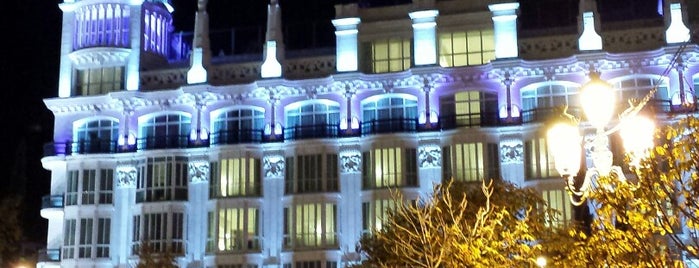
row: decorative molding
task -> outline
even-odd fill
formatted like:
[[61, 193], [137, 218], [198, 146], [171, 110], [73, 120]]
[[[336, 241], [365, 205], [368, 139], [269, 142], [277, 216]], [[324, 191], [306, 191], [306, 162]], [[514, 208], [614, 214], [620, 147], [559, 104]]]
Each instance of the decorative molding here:
[[434, 144], [423, 145], [419, 146], [418, 151], [418, 162], [420, 168], [437, 168], [441, 166], [442, 156], [441, 149], [438, 145]]
[[136, 181], [138, 173], [135, 165], [131, 164], [127, 164], [123, 165], [117, 165], [116, 169], [117, 181], [117, 188], [136, 188]]
[[341, 170], [340, 170], [342, 174], [357, 173], [361, 173], [362, 159], [361, 152], [358, 150], [351, 149], [353, 150], [344, 150], [340, 152], [339, 156], [340, 160]]
[[131, 51], [131, 49], [124, 48], [104, 47], [98, 47], [92, 48], [81, 49], [73, 52], [68, 55], [75, 68], [84, 68], [105, 67], [122, 65], [127, 61]]
[[208, 161], [202, 160], [193, 160], [195, 161], [190, 160], [188, 167], [188, 171], [189, 179], [190, 183], [195, 184], [200, 183], [204, 183], [208, 182], [210, 174], [210, 165]]
[[285, 170], [285, 158], [281, 155], [268, 155], [263, 158], [263, 170], [265, 178], [283, 178]]
[[502, 164], [520, 164], [524, 162], [524, 147], [522, 141], [514, 139], [508, 139], [510, 140], [500, 141], [500, 160]]

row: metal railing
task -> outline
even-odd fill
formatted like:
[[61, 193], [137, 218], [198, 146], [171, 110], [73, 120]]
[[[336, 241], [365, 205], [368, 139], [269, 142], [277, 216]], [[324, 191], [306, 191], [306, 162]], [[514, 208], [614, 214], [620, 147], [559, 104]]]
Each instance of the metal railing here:
[[413, 132], [417, 131], [418, 122], [418, 118], [396, 118], [394, 119], [389, 119], [373, 120], [361, 122], [361, 133], [364, 135], [390, 133]]
[[294, 140], [304, 139], [321, 138], [335, 138], [339, 137], [340, 130], [338, 124], [319, 124], [317, 125], [298, 125], [290, 127], [284, 128], [284, 135], [285, 139]]
[[263, 138], [263, 130], [247, 129], [239, 129], [237, 130], [232, 130], [220, 131], [212, 133], [210, 139], [212, 145], [233, 144], [250, 143], [258, 143], [262, 142]]
[[52, 208], [63, 208], [64, 206], [64, 199], [63, 195], [47, 195], [42, 197], [42, 204], [41, 208], [43, 209]]

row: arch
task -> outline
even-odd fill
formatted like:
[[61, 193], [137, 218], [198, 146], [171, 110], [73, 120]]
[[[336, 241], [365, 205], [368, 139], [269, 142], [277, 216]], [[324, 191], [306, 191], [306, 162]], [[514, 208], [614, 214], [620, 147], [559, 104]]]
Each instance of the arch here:
[[73, 122], [73, 141], [71, 145], [71, 151], [75, 153], [99, 153], [112, 152], [116, 147], [119, 135], [119, 120], [113, 117], [101, 116], [96, 117], [91, 117], [77, 120]]
[[191, 129], [191, 115], [184, 112], [165, 112], [145, 115], [138, 118], [139, 128], [139, 148], [148, 149], [173, 148], [182, 148], [187, 146], [189, 136]]
[[628, 99], [633, 98], [640, 99], [646, 96], [655, 86], [659, 87], [654, 95], [655, 99], [662, 100], [669, 100], [669, 95], [668, 78], [659, 75], [651, 74], [636, 74], [618, 77], [607, 80], [608, 83], [619, 92], [617, 101], [624, 104]]
[[364, 133], [404, 131], [403, 130], [411, 131], [416, 129], [418, 117], [417, 106], [418, 108], [417, 97], [409, 94], [392, 93], [373, 96], [365, 99], [361, 101], [362, 119], [362, 132]]
[[450, 128], [465, 126], [478, 126], [484, 123], [496, 123], [488, 120], [497, 120], [498, 102], [497, 94], [490, 92], [475, 90], [456, 91], [451, 95], [441, 96], [439, 100], [440, 118], [443, 127]]
[[579, 106], [578, 95], [581, 84], [567, 81], [548, 81], [544, 82], [534, 83], [521, 88], [521, 103], [523, 111], [532, 110], [539, 108], [550, 108], [564, 105], [573, 106]]
[[212, 144], [228, 144], [242, 142], [257, 141], [260, 139], [265, 126], [265, 109], [257, 106], [242, 106], [237, 106], [229, 107], [213, 111], [211, 115], [213, 119], [211, 123], [212, 135]]
[[337, 135], [340, 119], [340, 106], [337, 102], [325, 99], [317, 99], [292, 103], [284, 107], [285, 115], [285, 121], [286, 127], [285, 136], [289, 138], [317, 137], [319, 136], [326, 137], [329, 135]]

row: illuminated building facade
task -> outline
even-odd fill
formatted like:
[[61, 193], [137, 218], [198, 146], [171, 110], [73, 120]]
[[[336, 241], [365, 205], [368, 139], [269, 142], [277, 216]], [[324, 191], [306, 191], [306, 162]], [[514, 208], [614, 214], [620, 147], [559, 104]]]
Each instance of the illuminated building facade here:
[[392, 207], [391, 190], [399, 189], [409, 200], [431, 192], [433, 185], [447, 179], [474, 181], [495, 177], [538, 190], [551, 205], [564, 213], [560, 225], [572, 220], [572, 208], [547, 150], [541, 123], [560, 105], [569, 104], [571, 112], [579, 116], [577, 92], [593, 70], [619, 89], [620, 100], [641, 97], [659, 84], [653, 103], [659, 121], [673, 113], [693, 111], [699, 76], [699, 47], [691, 42], [681, 54], [680, 66], [663, 73], [694, 27], [678, 1], [667, 1], [660, 7], [665, 19], [602, 27], [596, 5], [581, 0], [576, 32], [523, 35], [518, 28], [519, 2], [456, 0], [445, 1], [421, 0], [389, 7], [361, 7], [356, 4], [337, 5], [334, 21], [336, 44], [334, 54], [286, 58], [278, 2], [270, 1], [262, 61], [241, 62], [229, 57], [211, 57], [206, 1], [199, 1], [192, 43], [172, 33], [172, 9], [167, 0], [66, 0], [58, 6], [64, 11], [58, 96], [44, 101], [55, 117], [54, 142], [41, 162], [51, 173], [51, 195], [45, 197], [41, 215], [49, 220], [47, 247], [37, 267], [134, 267], [144, 240], [157, 252], [173, 251], [179, 267], [296, 267], [335, 268], [360, 259], [355, 249], [361, 234], [380, 227], [386, 209]]

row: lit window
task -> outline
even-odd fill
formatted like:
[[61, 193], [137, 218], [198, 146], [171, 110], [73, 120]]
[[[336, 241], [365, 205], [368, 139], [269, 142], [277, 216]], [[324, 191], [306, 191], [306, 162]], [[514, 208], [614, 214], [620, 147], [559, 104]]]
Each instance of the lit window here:
[[462, 144], [457, 144], [443, 148], [443, 182], [452, 179], [462, 181], [477, 181], [482, 180], [485, 175], [483, 143], [466, 143]]
[[493, 30], [472, 30], [474, 31], [443, 33], [439, 34], [439, 59], [441, 67], [451, 67], [473, 65], [481, 65], [489, 62], [495, 58], [495, 50]]
[[555, 169], [553, 157], [549, 154], [546, 141], [544, 138], [537, 138], [526, 142], [524, 146], [525, 150], [526, 179], [531, 180], [531, 179], [546, 178], [558, 177], [559, 175], [556, 169]]
[[380, 73], [404, 71], [410, 68], [411, 64], [411, 39], [389, 38], [391, 39], [375, 40], [368, 44], [366, 49], [368, 53], [369, 71], [372, 73]]
[[253, 196], [259, 196], [261, 191], [260, 160], [255, 158], [233, 158], [223, 159], [218, 162], [211, 163], [212, 179], [210, 196], [215, 197]]
[[375, 231], [381, 230], [384, 222], [387, 218], [389, 209], [390, 211], [396, 209], [396, 204], [394, 200], [390, 199], [383, 199], [379, 200], [375, 200], [370, 202], [366, 202], [362, 204], [362, 229], [364, 233], [367, 233]]
[[98, 68], [77, 70], [77, 76], [76, 87], [80, 95], [84, 96], [101, 95], [113, 92], [124, 90], [124, 67], [104, 67], [102, 68]]
[[390, 95], [377, 98], [373, 98], [362, 102], [362, 114], [363, 118], [362, 127], [362, 133], [378, 133], [405, 130], [416, 130], [418, 116], [417, 111], [417, 98], [409, 95]]
[[188, 115], [178, 114], [170, 114], [151, 117], [144, 120], [139, 120], [140, 129], [139, 130], [139, 148], [149, 149], [172, 148], [183, 148], [187, 146], [191, 127], [191, 119]]
[[259, 219], [258, 208], [223, 208], [218, 210], [217, 239], [217, 251], [234, 251], [238, 252], [251, 251], [258, 251], [260, 247], [258, 223]]
[[579, 95], [579, 85], [571, 83], [547, 83], [543, 85], [535, 85], [522, 89], [522, 116], [524, 122], [528, 122], [544, 120], [554, 112], [554, 108], [561, 107], [566, 105], [569, 107], [567, 112], [577, 115], [580, 106]]
[[182, 201], [186, 201], [188, 194], [187, 181], [188, 163], [186, 157], [174, 157], [170, 156], [168, 157], [149, 158], [145, 161], [142, 161], [139, 165], [138, 183], [136, 193], [136, 202]]
[[443, 125], [449, 128], [469, 126], [480, 126], [484, 119], [497, 117], [497, 97], [495, 94], [476, 91], [463, 91], [450, 96], [440, 97], [440, 112]]
[[64, 244], [62, 258], [66, 259], [79, 258], [109, 258], [110, 230], [111, 218], [82, 218], [80, 219], [67, 219], [64, 223]]
[[322, 103], [313, 103], [286, 110], [286, 124], [287, 128], [285, 133], [288, 138], [327, 136], [337, 133], [337, 126], [339, 123], [339, 112], [340, 108], [337, 103], [328, 104]]
[[144, 9], [143, 24], [143, 49], [146, 51], [150, 51], [157, 54], [163, 55], [167, 55], [171, 29], [172, 27], [172, 19], [169, 13], [155, 10]]
[[336, 154], [316, 154], [312, 155], [301, 155], [294, 157], [290, 157], [286, 158], [285, 191], [286, 194], [319, 192], [334, 192], [338, 191], [338, 158]]
[[409, 148], [378, 148], [371, 151], [363, 153], [362, 167], [362, 177], [363, 189], [367, 189], [391, 187], [412, 186], [417, 186], [417, 167], [416, 150]]
[[119, 134], [119, 121], [103, 119], [105, 120], [96, 120], [84, 122], [78, 125], [74, 125], [73, 134], [74, 145], [73, 152], [78, 153], [111, 152], [115, 148]]
[[337, 247], [337, 229], [336, 222], [337, 216], [336, 205], [329, 203], [312, 203], [310, 204], [299, 204], [284, 208], [284, 247], [293, 249], [323, 247]]
[[162, 213], [145, 213], [141, 215], [135, 215], [133, 218], [132, 254], [137, 255], [140, 251], [140, 247], [142, 243], [146, 242], [153, 252], [160, 253], [168, 252], [176, 254], [184, 253], [184, 214], [180, 212], [164, 212]]
[[551, 225], [555, 227], [564, 227], [570, 223], [573, 215], [571, 202], [569, 197], [567, 193], [563, 190], [547, 190], [542, 193], [544, 201], [550, 206], [548, 207], [555, 210], [561, 214], [555, 215], [546, 214], [547, 220], [547, 225]]
[[[114, 171], [111, 169], [88, 169], [84, 170], [69, 170], [67, 176], [67, 183], [65, 205], [68, 206], [72, 205], [107, 204], [112, 204], [114, 177]], [[80, 193], [80, 198], [78, 198], [78, 193]]]
[[221, 114], [214, 119], [213, 127], [214, 131], [212, 135], [212, 140], [214, 144], [232, 144], [242, 142], [246, 142], [257, 141], [261, 138], [261, 134], [264, 128], [264, 111], [256, 109], [234, 109]]
[[75, 10], [75, 36], [73, 46], [75, 50], [88, 47], [104, 46], [107, 47], [130, 47], [130, 36], [129, 32], [130, 26], [130, 10], [128, 4], [117, 4], [113, 3], [101, 4], [85, 5]]

